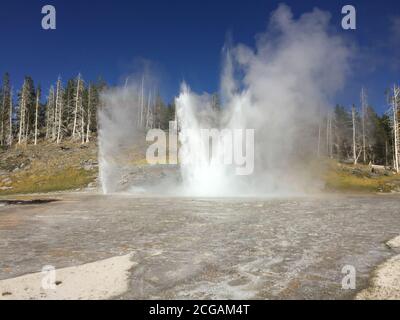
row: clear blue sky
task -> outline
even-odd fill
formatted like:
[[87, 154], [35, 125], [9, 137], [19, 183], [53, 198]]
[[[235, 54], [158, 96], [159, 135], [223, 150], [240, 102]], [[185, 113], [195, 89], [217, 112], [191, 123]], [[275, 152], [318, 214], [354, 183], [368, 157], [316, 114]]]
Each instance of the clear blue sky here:
[[[384, 91], [391, 83], [400, 81], [400, 24], [395, 31], [395, 19], [400, 17], [400, 1], [391, 0], [371, 1], [297, 0], [293, 1], [243, 0], [158, 0], [135, 1], [51, 0], [42, 1], [30, 0], [3, 0], [0, 6], [0, 73], [10, 72], [13, 84], [19, 88], [25, 75], [29, 75], [46, 90], [59, 74], [65, 80], [81, 72], [86, 80], [94, 80], [101, 76], [110, 84], [117, 84], [128, 74], [135, 71], [135, 65], [142, 59], [148, 59], [162, 79], [160, 86], [161, 92], [169, 100], [178, 92], [180, 83], [184, 78], [195, 91], [218, 91], [221, 58], [220, 53], [228, 31], [232, 34], [234, 41], [254, 45], [254, 34], [264, 31], [270, 13], [282, 2], [288, 4], [297, 16], [316, 7], [331, 12], [333, 26], [356, 42], [360, 49], [353, 78], [348, 80], [348, 86], [338, 97], [338, 103], [349, 105], [359, 102], [359, 91], [362, 85], [366, 86], [371, 103], [380, 111], [385, 109]], [[353, 4], [357, 10], [357, 31], [343, 31], [340, 26], [342, 6], [346, 4]], [[57, 31], [46, 31], [41, 28], [41, 7], [46, 4], [55, 5], [57, 12]]]

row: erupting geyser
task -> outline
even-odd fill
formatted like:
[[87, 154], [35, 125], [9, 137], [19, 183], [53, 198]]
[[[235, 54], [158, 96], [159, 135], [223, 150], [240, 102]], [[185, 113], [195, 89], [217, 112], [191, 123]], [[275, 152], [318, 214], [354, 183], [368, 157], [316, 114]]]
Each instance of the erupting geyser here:
[[[330, 100], [338, 90], [342, 88], [349, 71], [350, 48], [340, 36], [330, 33], [330, 14], [316, 9], [295, 19], [289, 7], [281, 5], [271, 15], [267, 32], [257, 35], [255, 49], [242, 45], [224, 47], [224, 65], [221, 80], [222, 107], [219, 111], [212, 108], [211, 96], [207, 94], [198, 95], [190, 91], [187, 85], [182, 85], [182, 91], [176, 99], [176, 111], [180, 131], [179, 138], [182, 181], [175, 188], [179, 194], [195, 196], [238, 196], [297, 193], [310, 188], [314, 181], [308, 178], [305, 168], [310, 158], [315, 156], [317, 143], [316, 139], [320, 110], [329, 106]], [[108, 152], [115, 152], [106, 145], [117, 145], [117, 141], [101, 141], [111, 136], [103, 131], [112, 129], [118, 139], [132, 135], [133, 126], [119, 125], [117, 113], [138, 114], [119, 107], [115, 107], [114, 102], [126, 105], [127, 101], [117, 98], [119, 94], [126, 98], [127, 93], [123, 91], [113, 93], [112, 100], [105, 94], [105, 107], [101, 112], [111, 112], [110, 118], [100, 114], [100, 157], [106, 158]], [[227, 152], [226, 139], [233, 130], [242, 130], [243, 143], [237, 146], [243, 156], [241, 166], [249, 165], [252, 151], [250, 144], [254, 143], [254, 170], [249, 175], [238, 175], [235, 166], [225, 164], [223, 159]], [[201, 139], [201, 129], [218, 129], [220, 134], [210, 146]], [[104, 192], [108, 190], [106, 177], [110, 176], [110, 162], [100, 160]], [[246, 130], [254, 130], [254, 141], [245, 134]], [[121, 115], [123, 124], [132, 118]]]

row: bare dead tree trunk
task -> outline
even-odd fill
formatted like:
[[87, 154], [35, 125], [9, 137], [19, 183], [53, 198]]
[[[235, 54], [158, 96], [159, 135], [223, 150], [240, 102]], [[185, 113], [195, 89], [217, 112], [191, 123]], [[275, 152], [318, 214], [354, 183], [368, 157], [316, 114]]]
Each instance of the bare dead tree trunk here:
[[88, 94], [88, 118], [87, 122], [86, 139], [86, 143], [90, 142], [89, 141], [90, 130], [91, 120], [91, 86], [89, 83]]
[[142, 78], [140, 102], [140, 109], [138, 111], [138, 123], [139, 127], [142, 127], [143, 110], [144, 106], [144, 75]]
[[11, 146], [13, 142], [13, 127], [12, 123], [13, 109], [13, 92], [12, 88], [10, 92], [9, 113], [9, 145]]
[[49, 136], [49, 129], [50, 121], [50, 117], [49, 102], [47, 102], [46, 107], [46, 112], [45, 116], [46, 128], [45, 139], [47, 140]]
[[36, 98], [35, 115], [35, 123], [34, 140], [34, 145], [37, 145], [38, 127], [38, 119], [39, 101], [39, 90], [37, 90]]
[[1, 118], [0, 122], [1, 120], [0, 138], [0, 145], [4, 145], [5, 143], [5, 132], [4, 128], [5, 120], [4, 118], [6, 113], [6, 93], [7, 92], [3, 91], [3, 99], [0, 110]]
[[25, 141], [24, 139], [25, 144], [28, 144], [29, 135], [30, 123], [30, 114], [27, 109], [26, 113], [25, 130]]
[[399, 110], [398, 106], [400, 97], [399, 98], [400, 93], [400, 89], [398, 87], [394, 86], [393, 93], [393, 121], [394, 141], [394, 167], [397, 173], [399, 173], [399, 129], [398, 116]]
[[56, 116], [57, 117], [57, 121], [56, 123], [58, 127], [57, 130], [57, 138], [56, 142], [58, 145], [61, 141], [62, 136], [61, 132], [62, 126], [62, 121], [63, 105], [62, 96], [61, 79], [59, 78], [57, 82], [56, 97], [56, 109], [58, 113]]
[[77, 83], [76, 99], [75, 103], [74, 120], [72, 136], [73, 140], [75, 137], [77, 123], [78, 109], [78, 107], [80, 99], [80, 86], [81, 76], [79, 73]]
[[84, 144], [85, 140], [85, 127], [84, 110], [83, 104], [82, 102], [80, 110], [81, 114], [81, 128], [80, 132], [81, 136], [81, 143]]
[[58, 93], [57, 95], [58, 89], [58, 82], [57, 82], [55, 95], [54, 112], [54, 116], [52, 134], [52, 140], [55, 141], [57, 137], [58, 119]]
[[49, 139], [51, 131], [54, 125], [53, 126], [54, 116], [53, 114], [54, 110], [54, 89], [52, 85], [49, 90], [49, 94], [47, 100], [48, 100], [46, 106], [46, 137], [45, 135], [46, 140]]
[[352, 120], [353, 138], [353, 155], [354, 165], [356, 165], [358, 160], [357, 156], [356, 137], [356, 127], [355, 118], [356, 114], [354, 105], [353, 104], [352, 111]]
[[25, 121], [25, 116], [26, 110], [25, 112], [26, 96], [26, 88], [27, 84], [25, 80], [24, 82], [21, 94], [20, 109], [19, 129], [18, 141], [18, 145], [22, 143], [22, 139], [24, 135]]
[[61, 141], [62, 137], [62, 132], [61, 134], [62, 128], [62, 116], [63, 108], [63, 104], [64, 103], [60, 102], [59, 110], [58, 125], [57, 139], [57, 143], [58, 145]]
[[148, 103], [147, 104], [146, 121], [146, 130], [150, 129], [149, 128], [150, 111], [151, 97], [151, 91], [149, 91]]
[[367, 160], [366, 157], [366, 135], [365, 124], [367, 108], [367, 96], [365, 92], [364, 88], [362, 88], [361, 94], [361, 98], [362, 116], [362, 144], [363, 160], [364, 164], [365, 164]]

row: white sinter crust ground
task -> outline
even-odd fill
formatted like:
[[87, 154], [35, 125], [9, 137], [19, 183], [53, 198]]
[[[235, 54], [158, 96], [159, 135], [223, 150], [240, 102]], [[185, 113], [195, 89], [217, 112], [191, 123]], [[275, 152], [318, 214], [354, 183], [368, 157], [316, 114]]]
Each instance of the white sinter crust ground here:
[[78, 299], [82, 299], [86, 300], [105, 299], [124, 293], [128, 288], [128, 270], [134, 266], [134, 262], [131, 261], [131, 255], [119, 256], [91, 263], [55, 270], [55, 280], [50, 271], [39, 273], [35, 273], [0, 281], [0, 300], [5, 299], [15, 299], [19, 300], [32, 299], [38, 300], [43, 299], [59, 300]]
[[[400, 255], [397, 255], [392, 258], [388, 260], [377, 268], [373, 275], [371, 282], [371, 286], [364, 290], [359, 293], [356, 298], [360, 300], [400, 300]], [[386, 243], [390, 248], [395, 249], [400, 248], [400, 236], [396, 237]]]

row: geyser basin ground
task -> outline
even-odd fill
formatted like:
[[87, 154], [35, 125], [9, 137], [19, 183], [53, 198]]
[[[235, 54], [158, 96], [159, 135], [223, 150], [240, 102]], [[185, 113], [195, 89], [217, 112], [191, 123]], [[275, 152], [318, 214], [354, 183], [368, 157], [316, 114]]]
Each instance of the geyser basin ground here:
[[353, 298], [357, 291], [341, 289], [342, 271], [343, 265], [355, 265], [357, 272], [357, 290], [361, 290], [368, 285], [368, 279], [376, 266], [396, 253], [384, 244], [400, 233], [399, 196], [332, 196], [311, 198], [269, 199], [200, 199], [178, 198], [140, 198], [129, 196], [106, 196], [94, 194], [68, 193], [55, 195], [62, 201], [52, 203], [20, 206], [8, 205], [0, 206], [0, 280], [11, 278], [40, 271], [44, 265], [53, 265], [57, 268], [71, 267], [112, 257], [131, 254], [132, 266], [127, 275], [127, 291], [118, 297], [126, 299], [161, 298], [171, 299], [180, 298], [278, 299], [285, 298], [328, 299]]

